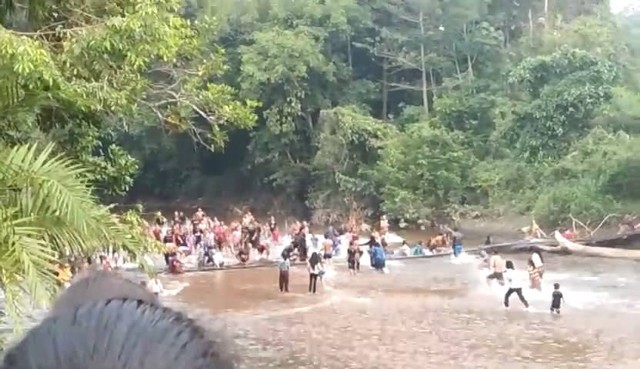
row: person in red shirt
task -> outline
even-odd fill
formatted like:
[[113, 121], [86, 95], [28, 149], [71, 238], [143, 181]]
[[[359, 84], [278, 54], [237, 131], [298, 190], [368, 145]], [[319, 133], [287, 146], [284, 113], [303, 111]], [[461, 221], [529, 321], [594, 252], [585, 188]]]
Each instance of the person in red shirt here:
[[562, 232], [563, 237], [569, 240], [574, 240], [575, 236], [575, 232], [569, 229], [565, 229], [563, 233]]

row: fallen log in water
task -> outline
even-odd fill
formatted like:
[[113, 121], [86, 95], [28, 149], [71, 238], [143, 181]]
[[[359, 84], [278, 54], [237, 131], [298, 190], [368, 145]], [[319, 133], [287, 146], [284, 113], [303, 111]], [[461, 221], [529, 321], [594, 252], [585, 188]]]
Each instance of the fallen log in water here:
[[[264, 268], [274, 268], [277, 266], [277, 262], [272, 260], [257, 260], [259, 261], [249, 262], [244, 264], [240, 263], [224, 266], [222, 267], [206, 266], [198, 268], [189, 268], [191, 267], [184, 268], [181, 274], [188, 274], [202, 272], [207, 272], [231, 270], [257, 269]], [[168, 268], [162, 267], [156, 269], [157, 273], [164, 273], [169, 274]], [[290, 264], [293, 266], [298, 265], [306, 265], [306, 263], [296, 262]]]
[[622, 234], [615, 235], [615, 236], [597, 239], [593, 239], [585, 240], [584, 243], [594, 246], [605, 247], [614, 247], [629, 246], [640, 243], [640, 231], [633, 231]]
[[[640, 250], [636, 250], [618, 249], [606, 247], [587, 246], [576, 243], [565, 238], [558, 231], [554, 232], [554, 236], [557, 241], [559, 246], [550, 249], [562, 249], [576, 255], [625, 259], [640, 260]], [[548, 248], [542, 248], [545, 250]]]
[[[520, 240], [496, 244], [486, 245], [481, 245], [465, 249], [465, 253], [470, 254], [475, 254], [482, 250], [487, 250], [487, 251], [499, 249], [508, 249], [511, 251], [527, 251], [531, 247], [545, 245], [557, 245], [557, 241], [550, 239], [534, 239], [532, 240]], [[410, 256], [397, 256], [389, 257], [389, 260], [408, 260], [415, 259], [434, 258], [452, 255], [452, 251], [447, 251], [447, 252], [435, 254]]]

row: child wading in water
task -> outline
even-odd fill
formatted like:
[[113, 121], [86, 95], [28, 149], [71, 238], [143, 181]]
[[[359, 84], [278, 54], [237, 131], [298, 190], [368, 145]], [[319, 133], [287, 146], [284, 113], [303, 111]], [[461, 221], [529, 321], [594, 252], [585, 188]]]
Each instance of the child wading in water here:
[[554, 290], [552, 294], [552, 301], [550, 310], [552, 314], [553, 313], [560, 314], [560, 312], [561, 304], [564, 303], [564, 300], [562, 292], [560, 290], [560, 284], [558, 283], [554, 283]]
[[512, 294], [516, 293], [523, 305], [528, 309], [529, 305], [522, 292], [522, 289], [525, 284], [524, 280], [515, 270], [513, 262], [509, 260], [510, 261], [506, 261], [506, 270], [504, 274], [504, 277], [509, 287], [505, 295], [504, 300], [504, 305], [507, 309], [509, 306], [509, 300]]
[[289, 278], [290, 262], [289, 257], [290, 257], [289, 253], [282, 252], [282, 260], [278, 263], [279, 271], [279, 286], [280, 292], [289, 293]]

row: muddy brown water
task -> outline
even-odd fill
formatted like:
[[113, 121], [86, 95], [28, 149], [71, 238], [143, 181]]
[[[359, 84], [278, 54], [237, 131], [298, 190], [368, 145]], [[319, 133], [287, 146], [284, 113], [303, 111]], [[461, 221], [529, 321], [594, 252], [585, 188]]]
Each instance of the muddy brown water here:
[[[533, 308], [525, 312], [514, 295], [510, 310], [501, 306], [503, 292], [499, 287], [489, 288], [483, 280], [483, 275], [474, 264], [454, 264], [449, 259], [409, 261], [390, 265], [391, 274], [382, 275], [367, 269], [357, 276], [348, 275], [342, 263], [336, 263], [337, 274], [314, 296], [307, 293], [307, 275], [304, 269], [292, 270], [290, 295], [280, 294], [277, 289], [277, 269], [239, 270], [185, 275], [166, 280], [167, 288], [174, 284], [189, 284], [178, 295], [165, 299], [168, 304], [184, 311], [213, 329], [220, 329], [233, 341], [243, 368], [339, 368], [381, 369], [402, 367], [420, 369], [441, 368], [639, 368], [640, 364], [640, 294], [636, 286], [640, 264], [626, 261], [546, 255], [545, 291], [541, 294], [524, 291]], [[560, 282], [567, 302], [561, 316], [552, 316], [547, 312], [552, 282]], [[510, 256], [518, 266], [524, 266], [524, 256]]]
[[[336, 263], [337, 275], [320, 288], [317, 295], [307, 294], [308, 275], [304, 269], [292, 269], [290, 294], [280, 294], [277, 287], [277, 269], [238, 270], [185, 275], [166, 279], [166, 287], [187, 285], [178, 295], [166, 298], [166, 303], [187, 313], [206, 326], [231, 340], [240, 361], [240, 368], [394, 369], [400, 367], [412, 369], [451, 368], [640, 368], [640, 291], [635, 287], [640, 274], [640, 264], [629, 261], [546, 255], [545, 289], [543, 293], [524, 292], [533, 308], [525, 312], [514, 295], [509, 310], [502, 307], [503, 289], [487, 287], [482, 274], [474, 264], [453, 264], [448, 258], [411, 261], [390, 265], [391, 274], [381, 275], [365, 268], [359, 276], [349, 276], [343, 263]], [[468, 247], [482, 243], [487, 233], [493, 233], [495, 243], [517, 238], [516, 228], [502, 224], [490, 229], [482, 225], [472, 230], [464, 229]], [[548, 311], [553, 282], [560, 282], [567, 302], [560, 316], [551, 316]], [[401, 234], [411, 241], [424, 240], [428, 232], [412, 231]], [[525, 256], [509, 255], [519, 267], [525, 267]]]

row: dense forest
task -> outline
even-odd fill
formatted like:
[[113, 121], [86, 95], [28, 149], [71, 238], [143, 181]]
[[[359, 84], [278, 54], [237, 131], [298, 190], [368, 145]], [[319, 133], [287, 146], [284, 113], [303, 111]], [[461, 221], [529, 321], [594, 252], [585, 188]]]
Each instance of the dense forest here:
[[104, 202], [188, 198], [251, 199], [262, 195], [278, 200], [273, 204], [303, 204], [315, 221], [333, 221], [349, 214], [371, 215], [380, 212], [411, 221], [442, 215], [456, 217], [473, 215], [534, 214], [541, 223], [558, 224], [570, 215], [594, 221], [610, 213], [633, 213], [640, 200], [640, 14], [611, 15], [608, 0], [248, 0], [242, 1], [118, 0], [109, 2], [74, 0], [4, 0], [2, 9], [3, 27], [0, 31], [0, 144], [8, 148], [31, 143], [53, 143], [57, 151], [81, 163], [95, 195]]

